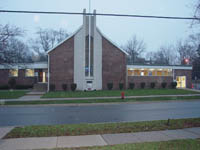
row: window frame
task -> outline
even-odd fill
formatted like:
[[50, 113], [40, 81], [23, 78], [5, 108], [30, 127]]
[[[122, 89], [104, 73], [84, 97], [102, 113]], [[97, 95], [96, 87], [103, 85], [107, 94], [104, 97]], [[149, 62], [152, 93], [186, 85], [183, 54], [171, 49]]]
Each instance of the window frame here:
[[[35, 77], [35, 69], [25, 69], [25, 77]], [[28, 70], [33, 70], [33, 76], [28, 76], [26, 71]]]
[[[19, 69], [9, 69], [9, 77], [16, 77], [16, 79], [19, 75]], [[11, 71], [15, 71], [13, 70], [17, 71], [17, 75], [15, 76], [11, 74]]]

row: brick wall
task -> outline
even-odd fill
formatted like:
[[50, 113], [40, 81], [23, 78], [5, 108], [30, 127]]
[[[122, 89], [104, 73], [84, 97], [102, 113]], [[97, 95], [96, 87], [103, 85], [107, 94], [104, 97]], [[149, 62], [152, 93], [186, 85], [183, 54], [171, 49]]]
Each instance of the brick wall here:
[[25, 74], [25, 70], [23, 69], [19, 69], [18, 72], [18, 77], [9, 77], [9, 69], [3, 69], [1, 70], [0, 71], [0, 86], [5, 85], [7, 85], [10, 78], [15, 78], [16, 80], [16, 84], [21, 85], [33, 85], [35, 82], [35, 78], [33, 77], [26, 77]]
[[49, 53], [50, 59], [50, 84], [55, 84], [56, 88], [56, 90], [62, 90], [62, 84], [68, 84], [68, 88], [70, 84], [73, 83], [74, 79], [73, 80], [74, 76], [74, 37], [73, 37], [69, 39], [62, 44], [60, 45], [54, 50]]
[[146, 84], [145, 86], [146, 88], [150, 88], [151, 81], [152, 82], [154, 82], [156, 87], [154, 88], [161, 88], [161, 84], [162, 82], [166, 82], [167, 83], [167, 87], [170, 87], [172, 80], [173, 82], [173, 77], [171, 76], [162, 77], [156, 76], [129, 76], [128, 79], [128, 83], [132, 83], [131, 82], [135, 84], [135, 88], [141, 88], [141, 85], [139, 85], [143, 82], [147, 83]]
[[126, 87], [126, 57], [125, 53], [124, 53], [112, 44], [106, 39], [103, 36], [102, 39], [102, 87], [103, 89], [107, 89], [107, 83], [112, 82], [113, 84], [113, 89], [119, 89], [119, 82], [124, 83], [124, 87]]

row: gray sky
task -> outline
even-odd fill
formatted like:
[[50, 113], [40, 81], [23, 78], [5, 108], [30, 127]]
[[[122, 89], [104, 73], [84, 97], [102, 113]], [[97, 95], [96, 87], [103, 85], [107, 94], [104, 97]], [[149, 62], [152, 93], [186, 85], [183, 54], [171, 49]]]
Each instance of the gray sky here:
[[[181, 39], [185, 39], [189, 34], [197, 32], [194, 29], [190, 28], [191, 21], [176, 20], [150, 19], [133, 18], [113, 17], [107, 17], [97, 16], [97, 25], [105, 35], [106, 35], [113, 41], [119, 45], [122, 45], [135, 34], [139, 39], [143, 39], [147, 45], [147, 50], [152, 51], [156, 50], [162, 45], [172, 44]], [[193, 13], [193, 9], [192, 7], [197, 0], [97, 0], [92, 0], [92, 10], [96, 9], [98, 13], [117, 13], [128, 14], [151, 15], [177, 16], [192, 17]], [[32, 36], [38, 27], [47, 28], [56, 28], [61, 27], [66, 29], [70, 32], [75, 31], [82, 23], [82, 16], [62, 15], [52, 15], [16, 14], [0, 13], [0, 24], [8, 23], [24, 28], [27, 32], [27, 36]], [[88, 0], [0, 0], [0, 9], [19, 10], [27, 10], [50, 11], [82, 12], [85, 7], [88, 11]]]

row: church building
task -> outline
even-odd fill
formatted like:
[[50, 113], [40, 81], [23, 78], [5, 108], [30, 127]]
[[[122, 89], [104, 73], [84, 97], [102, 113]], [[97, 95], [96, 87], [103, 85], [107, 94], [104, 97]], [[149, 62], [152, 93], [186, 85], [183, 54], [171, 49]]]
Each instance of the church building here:
[[[86, 90], [89, 88], [92, 90], [96, 90], [107, 89], [107, 83], [113, 83], [113, 89], [118, 89], [120, 83], [126, 84], [126, 57], [127, 53], [115, 44], [108, 38], [102, 33], [96, 25], [96, 15], [94, 10], [94, 15], [92, 16], [83, 15], [83, 25], [75, 32], [65, 40], [52, 49], [48, 51], [48, 72], [49, 76], [48, 89], [50, 84], [54, 84], [57, 90], [62, 90], [62, 84], [66, 84], [77, 83], [77, 90]], [[84, 13], [86, 12], [84, 9]]]

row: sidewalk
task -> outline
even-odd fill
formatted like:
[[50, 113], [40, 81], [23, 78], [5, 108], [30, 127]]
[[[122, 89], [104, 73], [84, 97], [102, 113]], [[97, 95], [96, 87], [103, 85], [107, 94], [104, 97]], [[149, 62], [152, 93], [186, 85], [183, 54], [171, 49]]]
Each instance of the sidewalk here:
[[75, 136], [71, 136], [53, 137], [31, 138], [8, 139], [4, 139], [0, 140], [0, 149], [3, 150], [31, 149], [56, 148], [84, 147], [95, 146], [102, 146], [118, 144], [133, 143], [153, 142], [160, 141], [166, 141], [180, 139], [193, 139], [200, 138], [200, 127], [196, 128], [190, 128], [174, 130], [155, 131], [147, 132], [130, 133], [110, 134], [97, 135]]
[[196, 89], [192, 89], [186, 88], [186, 90], [198, 92], [200, 93], [200, 90]]
[[[105, 97], [87, 97], [71, 98], [40, 98], [40, 96], [26, 96], [16, 99], [0, 99], [0, 101], [44, 101], [59, 100], [83, 100], [98, 99], [120, 99], [121, 97], [121, 96]], [[125, 96], [125, 99], [132, 98], [145, 98], [160, 97], [172, 97], [176, 96], [174, 97], [190, 96], [200, 96], [200, 94], [187, 94], [183, 95], [157, 95], [141, 96]]]

